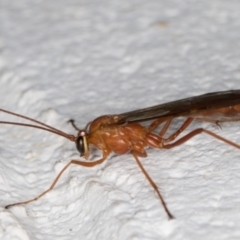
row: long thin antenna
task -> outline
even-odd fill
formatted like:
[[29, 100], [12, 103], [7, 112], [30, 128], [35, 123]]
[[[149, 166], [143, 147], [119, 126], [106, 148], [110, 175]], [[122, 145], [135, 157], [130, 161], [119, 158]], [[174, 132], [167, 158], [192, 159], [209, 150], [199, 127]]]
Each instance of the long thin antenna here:
[[29, 117], [19, 114], [9, 111], [5, 110], [0, 108], [0, 112], [1, 111], [8, 114], [31, 121], [40, 125], [45, 126], [43, 127], [39, 127], [41, 126], [31, 124], [27, 124], [15, 122], [4, 121], [0, 121], [0, 124], [4, 124], [15, 125], [29, 127], [36, 128], [51, 132], [64, 137], [72, 141], [75, 141], [76, 139], [76, 137], [74, 135], [68, 134], [58, 129], [44, 123]]

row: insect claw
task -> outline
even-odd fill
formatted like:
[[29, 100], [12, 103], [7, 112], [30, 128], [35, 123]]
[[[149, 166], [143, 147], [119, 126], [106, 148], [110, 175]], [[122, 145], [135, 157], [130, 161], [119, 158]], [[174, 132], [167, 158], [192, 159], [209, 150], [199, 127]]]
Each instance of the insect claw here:
[[220, 124], [220, 121], [216, 121], [216, 124], [219, 129], [222, 130], [222, 128]]

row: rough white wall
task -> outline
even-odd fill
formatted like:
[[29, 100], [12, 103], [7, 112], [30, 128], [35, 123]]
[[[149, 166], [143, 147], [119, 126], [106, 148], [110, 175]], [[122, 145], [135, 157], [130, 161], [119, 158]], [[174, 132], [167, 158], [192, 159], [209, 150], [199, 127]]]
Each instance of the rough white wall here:
[[[119, 113], [208, 92], [240, 88], [240, 1], [159, 0], [117, 1], [61, 0], [55, 1], [35, 0], [20, 0], [16, 1], [0, 0], [0, 107], [38, 119], [70, 133], [76, 133], [67, 122], [71, 118], [76, 119], [78, 125], [82, 127], [91, 120], [102, 114]], [[80, 159], [73, 144], [62, 138], [42, 131], [2, 125], [0, 131], [0, 239], [86, 239], [169, 239], [173, 240], [182, 239], [239, 239], [240, 231], [240, 192], [239, 188], [240, 170], [240, 152], [233, 148], [204, 135], [195, 138], [183, 145], [171, 150], [149, 150], [147, 158], [141, 160], [149, 173], [156, 182], [176, 220], [169, 222], [158, 199], [131, 156], [111, 156], [105, 164], [91, 169], [73, 166], [66, 172], [55, 189], [34, 203], [5, 210], [4, 205], [33, 198], [47, 188], [57, 174], [70, 159]], [[239, 123], [223, 124], [222, 130], [205, 123], [194, 123], [188, 130], [203, 126], [232, 140], [240, 143]], [[0, 119], [17, 120], [1, 113]], [[170, 130], [176, 129], [174, 124]]]

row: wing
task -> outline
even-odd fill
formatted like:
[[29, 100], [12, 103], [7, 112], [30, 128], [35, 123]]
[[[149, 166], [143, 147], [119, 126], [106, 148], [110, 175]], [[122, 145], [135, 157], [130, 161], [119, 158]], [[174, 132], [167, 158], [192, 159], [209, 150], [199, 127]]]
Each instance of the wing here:
[[138, 110], [128, 112], [124, 113], [118, 115], [119, 119], [119, 123], [128, 122], [128, 123], [133, 122], [141, 122], [161, 118], [175, 117], [186, 116], [192, 116], [201, 115], [201, 112], [205, 112], [205, 116], [207, 111], [215, 110], [224, 108], [229, 107], [240, 104], [240, 90], [231, 90], [229, 91], [217, 92], [209, 93], [193, 97], [191, 97], [179, 100], [150, 107]]

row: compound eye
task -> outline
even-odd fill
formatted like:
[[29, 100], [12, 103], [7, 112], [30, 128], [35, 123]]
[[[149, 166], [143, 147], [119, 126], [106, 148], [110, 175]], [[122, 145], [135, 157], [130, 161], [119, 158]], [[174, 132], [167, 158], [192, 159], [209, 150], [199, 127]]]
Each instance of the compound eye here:
[[82, 131], [79, 131], [79, 135], [77, 139], [76, 140], [76, 147], [80, 154], [80, 156], [81, 156], [85, 155], [88, 151], [88, 146], [87, 142], [86, 133], [83, 129]]
[[80, 156], [84, 155], [85, 151], [84, 142], [83, 138], [85, 138], [83, 136], [79, 136], [76, 141], [76, 147], [80, 154]]

